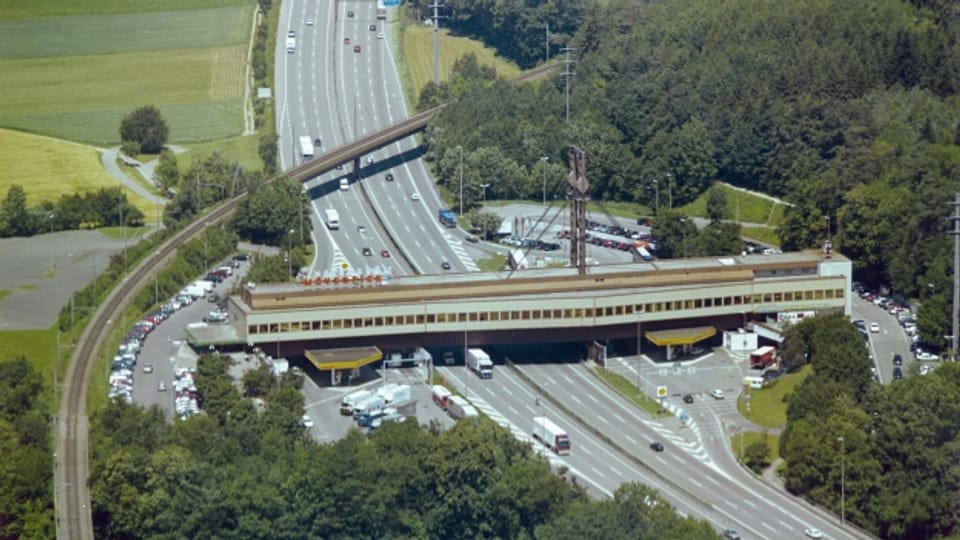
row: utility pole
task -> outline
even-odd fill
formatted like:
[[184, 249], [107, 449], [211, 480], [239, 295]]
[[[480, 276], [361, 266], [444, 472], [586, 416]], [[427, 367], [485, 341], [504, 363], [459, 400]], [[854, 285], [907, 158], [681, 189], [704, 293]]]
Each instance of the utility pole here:
[[439, 9], [444, 7], [441, 0], [434, 0], [434, 2], [427, 7], [433, 9], [433, 14], [431, 18], [433, 22], [433, 42], [434, 64], [434, 82], [438, 87], [440, 83], [439, 58], [440, 51], [439, 48], [439, 21], [441, 17], [439, 14]]
[[577, 49], [569, 47], [565, 47], [560, 50], [566, 54], [566, 58], [562, 61], [565, 65], [564, 72], [560, 75], [566, 78], [565, 89], [565, 96], [566, 120], [568, 123], [570, 114], [569, 92], [570, 80], [575, 74], [574, 70], [572, 69], [572, 65], [576, 63], [576, 60], [570, 60], [570, 53]]
[[463, 214], [463, 149], [461, 145], [459, 145], [455, 148], [457, 148], [459, 152], [459, 215], [462, 216]]
[[956, 193], [952, 205], [954, 208], [954, 214], [951, 218], [952, 226], [949, 234], [953, 235], [954, 241], [953, 285], [952, 318], [952, 322], [950, 342], [951, 357], [955, 360], [957, 351], [958, 335], [960, 332], [960, 318], [958, 318], [958, 302], [960, 302], [960, 268], [960, 193]]
[[550, 157], [544, 156], [539, 159], [543, 162], [542, 168], [543, 172], [543, 204], [545, 207], [547, 203], [546, 200], [546, 175], [547, 163]]
[[549, 52], [550, 54], [549, 45], [549, 22], [545, 22], [545, 62], [549, 64]]
[[845, 440], [843, 436], [841, 436], [836, 439], [841, 443], [841, 520], [842, 526], [845, 526]]

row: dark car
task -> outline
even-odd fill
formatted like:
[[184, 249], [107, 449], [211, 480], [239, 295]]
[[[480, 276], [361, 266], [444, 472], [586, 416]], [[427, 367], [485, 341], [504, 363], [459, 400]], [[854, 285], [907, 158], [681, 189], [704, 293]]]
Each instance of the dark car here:
[[694, 399], [692, 395], [690, 394], [685, 394], [683, 397], [683, 402], [689, 404], [693, 403]]
[[350, 18], [354, 17], [354, 12], [352, 11], [348, 11], [347, 14], [348, 17]]
[[372, 250], [368, 247], [364, 247], [362, 250], [362, 254], [365, 256], [372, 256]]
[[441, 262], [441, 268], [444, 270], [450, 270], [451, 268], [451, 263], [445, 260]]
[[893, 378], [896, 380], [902, 379], [903, 377], [902, 369], [899, 367], [895, 367], [893, 370]]
[[741, 537], [737, 531], [732, 529], [725, 529], [722, 533], [723, 537], [729, 540], [740, 540]]
[[385, 177], [386, 181], [390, 181], [390, 182], [394, 181], [394, 175], [391, 173], [387, 173]]
[[380, 253], [381, 257], [385, 258], [389, 258], [390, 257], [390, 253], [387, 249], [383, 249]]
[[376, 31], [376, 25], [374, 24], [370, 24], [368, 28], [369, 28], [369, 31]]
[[664, 447], [662, 443], [658, 442], [654, 442], [650, 444], [650, 448], [656, 452], [660, 452], [664, 451]]
[[466, 241], [473, 243], [475, 243], [479, 242], [479, 239], [475, 236], [470, 235], [472, 236], [466, 236]]
[[897, 354], [893, 354], [893, 365], [896, 366], [901, 366], [903, 365], [903, 361], [901, 355]]
[[361, 51], [361, 47], [360, 45], [356, 45], [355, 47], [354, 45], [354, 52], [356, 53], [360, 53]]
[[314, 145], [315, 147], [319, 147], [322, 146], [322, 142], [320, 138], [315, 138], [314, 141]]

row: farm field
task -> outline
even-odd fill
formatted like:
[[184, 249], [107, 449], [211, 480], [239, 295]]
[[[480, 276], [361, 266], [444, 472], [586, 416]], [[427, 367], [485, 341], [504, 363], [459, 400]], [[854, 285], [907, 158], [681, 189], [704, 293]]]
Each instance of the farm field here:
[[[5, 149], [0, 154], [0, 169], [6, 172], [0, 176], [0, 198], [5, 197], [11, 185], [20, 184], [25, 190], [29, 207], [44, 201], [56, 201], [64, 194], [98, 190], [103, 187], [114, 187], [119, 184], [103, 169], [98, 152], [89, 146], [0, 128], [0, 148]], [[126, 189], [128, 199], [149, 217], [156, 213], [154, 205]]]
[[[246, 49], [253, 15], [251, 2], [145, 2], [150, 8], [164, 11], [141, 12], [143, 6], [127, 1], [80, 1], [97, 14], [27, 17], [30, 12], [41, 15], [59, 14], [56, 2], [42, 0], [31, 4], [20, 1], [0, 3], [0, 92], [5, 98], [0, 105], [0, 126], [100, 145], [117, 145], [120, 118], [138, 105], [157, 104], [170, 126], [170, 142], [194, 142], [238, 135], [243, 130], [242, 101]], [[183, 7], [195, 4], [216, 6], [209, 9], [170, 10], [170, 6]], [[118, 12], [104, 13], [107, 6]]]

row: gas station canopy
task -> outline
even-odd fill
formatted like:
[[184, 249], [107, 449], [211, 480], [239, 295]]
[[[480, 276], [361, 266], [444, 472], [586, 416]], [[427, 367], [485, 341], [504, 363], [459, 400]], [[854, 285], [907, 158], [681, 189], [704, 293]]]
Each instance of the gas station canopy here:
[[716, 335], [716, 328], [712, 326], [702, 326], [704, 327], [681, 328], [675, 329], [659, 330], [644, 332], [644, 336], [652, 343], [658, 346], [667, 346], [671, 347], [687, 345], [691, 345]]

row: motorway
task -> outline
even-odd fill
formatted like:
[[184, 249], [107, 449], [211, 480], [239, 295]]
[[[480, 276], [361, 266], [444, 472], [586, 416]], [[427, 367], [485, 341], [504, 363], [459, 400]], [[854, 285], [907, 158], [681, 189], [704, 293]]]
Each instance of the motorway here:
[[[338, 146], [406, 118], [407, 112], [394, 54], [392, 24], [375, 18], [375, 3], [359, 3], [350, 7], [356, 16], [348, 18], [345, 4], [297, 0], [281, 5], [279, 34], [292, 29], [297, 35], [297, 52], [288, 54], [281, 39], [277, 41], [276, 67], [279, 152], [284, 170], [301, 162], [297, 141], [301, 135], [322, 140], [317, 152]], [[451, 262], [451, 271], [474, 271], [478, 269], [462, 246], [462, 231], [440, 227], [435, 214], [442, 205], [424, 161], [420, 159], [417, 141], [411, 136], [370, 154], [350, 165], [306, 182], [311, 202], [316, 256], [308, 273], [313, 276], [335, 267], [387, 266], [394, 273], [440, 273], [443, 260]], [[323, 225], [322, 213], [326, 207], [339, 210], [340, 230], [332, 231]], [[349, 179], [349, 190], [338, 189], [341, 177]], [[363, 248], [369, 248], [373, 255], [363, 256]], [[391, 257], [380, 256], [383, 249], [389, 250]], [[394, 175], [392, 183], [386, 180], [387, 173]]]

